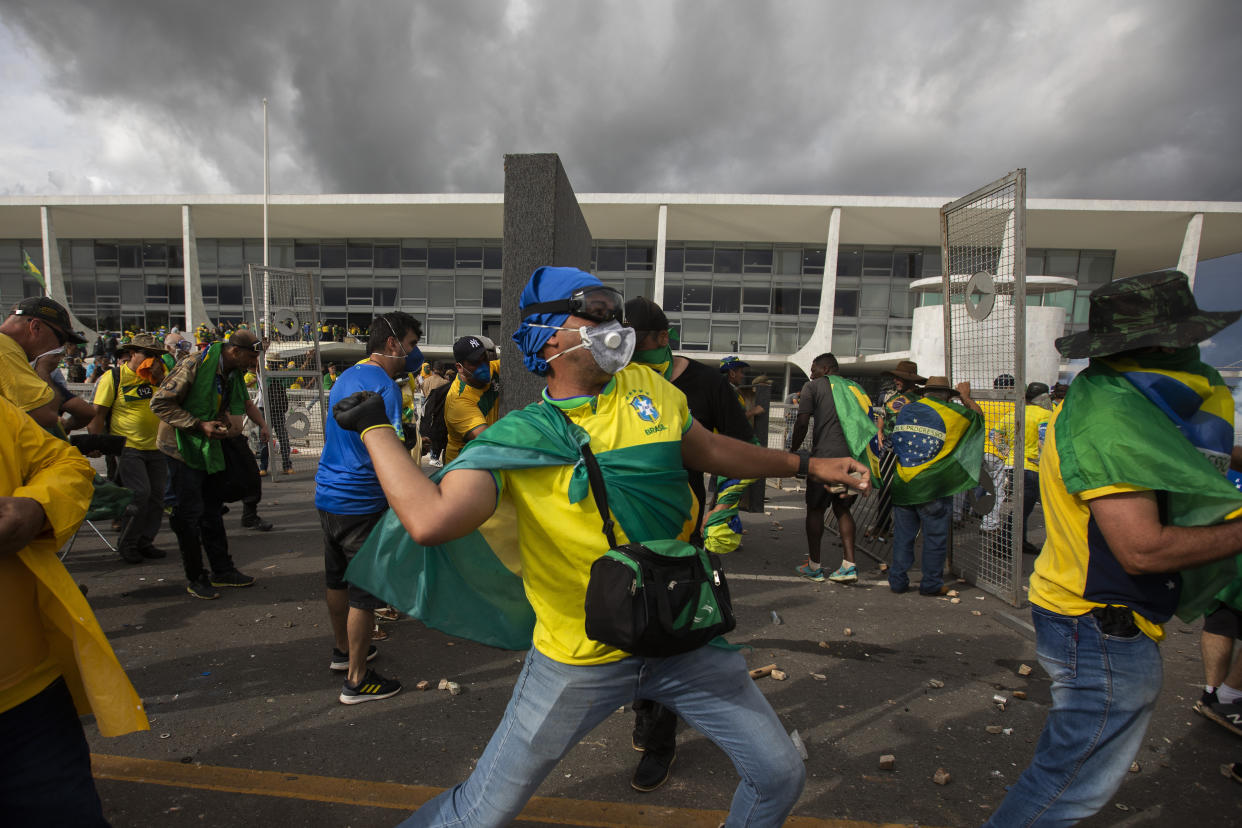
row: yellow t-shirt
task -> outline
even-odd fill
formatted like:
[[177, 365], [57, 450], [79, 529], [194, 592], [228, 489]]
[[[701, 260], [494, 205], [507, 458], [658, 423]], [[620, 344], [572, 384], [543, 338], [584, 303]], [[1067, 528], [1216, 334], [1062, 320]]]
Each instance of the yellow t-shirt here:
[[50, 385], [45, 381], [30, 367], [29, 360], [21, 346], [8, 335], [0, 333], [0, 396], [8, 400], [23, 411], [29, 412], [51, 402], [54, 397], [54, 393]]
[[1029, 471], [1038, 472], [1040, 468], [1040, 461], [1041, 451], [1045, 441], [1047, 427], [1052, 416], [1052, 412], [1040, 406], [1027, 404], [1025, 408], [1025, 449], [1024, 468]]
[[118, 395], [113, 383], [113, 373], [109, 368], [97, 382], [94, 400], [94, 405], [111, 407], [112, 411], [109, 434], [126, 437], [126, 447], [144, 451], [158, 451], [156, 437], [160, 422], [159, 418], [151, 411], [150, 402], [154, 389], [151, 384], [139, 377], [126, 363], [120, 366], [120, 394]]
[[[479, 426], [493, 424], [498, 416], [497, 393], [492, 382], [484, 389], [477, 388], [465, 382], [459, 375], [446, 395], [444, 413], [447, 432], [447, 442], [444, 459], [446, 463], [455, 458], [465, 445], [465, 435]], [[491, 373], [494, 378], [499, 372], [499, 360], [492, 360], [490, 364]]]
[[[1088, 531], [1093, 527], [1088, 503], [1093, 499], [1108, 495], [1147, 490], [1123, 483], [1070, 495], [1061, 478], [1055, 431], [1057, 416], [1048, 425], [1040, 469], [1040, 499], [1043, 504], [1047, 538], [1041, 553], [1036, 559], [1030, 580], [1029, 597], [1031, 603], [1062, 615], [1079, 616], [1110, 603], [1134, 606], [1120, 599], [1128, 590], [1138, 599], [1142, 589], [1162, 588], [1164, 580], [1161, 576], [1126, 576], [1097, 533]], [[1134, 619], [1140, 630], [1154, 640], [1159, 642], [1164, 636], [1163, 625], [1149, 620], [1134, 611]], [[1090, 600], [1086, 594], [1110, 595], [1120, 600], [1106, 602]]]
[[[628, 654], [585, 637], [584, 600], [592, 562], [608, 550], [597, 506], [592, 495], [572, 504], [567, 497], [573, 466], [567, 465], [502, 471], [498, 475], [505, 498], [515, 510], [525, 592], [537, 616], [532, 640], [537, 650], [557, 662], [580, 665], [607, 663], [625, 658]], [[592, 450], [597, 454], [624, 448], [648, 447], [669, 452], [666, 459], [680, 468], [680, 440], [693, 423], [684, 394], [644, 366], [632, 365], [622, 369], [598, 396], [544, 402], [560, 406], [572, 421], [590, 432]], [[694, 527], [694, 516], [688, 513], [678, 537], [686, 541]], [[619, 523], [614, 527], [619, 545], [628, 542]]]
[[985, 444], [985, 452], [1002, 460], [1005, 466], [1013, 466], [1013, 461], [1016, 429], [1013, 403], [1004, 401], [980, 401], [979, 405], [983, 411], [986, 431]]

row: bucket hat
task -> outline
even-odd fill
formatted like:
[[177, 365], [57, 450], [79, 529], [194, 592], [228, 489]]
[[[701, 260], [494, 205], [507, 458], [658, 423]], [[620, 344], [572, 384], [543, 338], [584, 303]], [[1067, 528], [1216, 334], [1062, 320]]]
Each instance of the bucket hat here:
[[129, 342], [122, 345], [118, 348], [118, 354], [130, 351], [140, 351], [151, 356], [161, 356], [165, 354], [166, 350], [153, 335], [146, 333], [139, 333], [132, 337]]
[[931, 391], [943, 391], [948, 392], [952, 395], [956, 395], [960, 396], [960, 394], [954, 387], [950, 385], [947, 377], [941, 376], [933, 376], [928, 378], [922, 388], [922, 392]]
[[1061, 354], [1070, 359], [1106, 356], [1138, 348], [1151, 347], [1182, 348], [1197, 344], [1241, 318], [1242, 310], [1226, 311], [1208, 311], [1198, 308], [1186, 275], [1178, 270], [1169, 269], [1139, 275], [1115, 281], [1094, 290], [1089, 297], [1089, 330], [1058, 338], [1055, 344]]

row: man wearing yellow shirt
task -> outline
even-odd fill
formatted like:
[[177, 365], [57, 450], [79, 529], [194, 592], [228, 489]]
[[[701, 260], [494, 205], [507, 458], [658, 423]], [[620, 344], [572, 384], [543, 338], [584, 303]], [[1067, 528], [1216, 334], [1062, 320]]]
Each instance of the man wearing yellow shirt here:
[[446, 396], [444, 413], [447, 430], [447, 446], [444, 456], [445, 464], [455, 459], [467, 443], [496, 421], [499, 412], [498, 395], [494, 381], [499, 373], [499, 360], [489, 360], [485, 344], [476, 336], [463, 336], [456, 341], [453, 348], [457, 371], [457, 376]]
[[[469, 779], [425, 804], [405, 825], [508, 825], [559, 761], [586, 733], [636, 696], [668, 705], [727, 752], [743, 775], [732, 801], [731, 824], [780, 825], [803, 789], [805, 768], [779, 719], [749, 676], [741, 653], [710, 645], [668, 658], [641, 659], [585, 636], [584, 601], [591, 563], [609, 548], [591, 495], [574, 501], [567, 495], [576, 470], [573, 463], [493, 470], [469, 465], [475, 450], [468, 451], [435, 483], [424, 477], [392, 428], [379, 395], [360, 393], [336, 402], [333, 416], [342, 428], [359, 432], [395, 514], [417, 544], [440, 544], [470, 534], [498, 509], [512, 510], [526, 596], [535, 612], [533, 642], [505, 715]], [[562, 435], [585, 435], [603, 465], [609, 452], [621, 451], [629, 462], [617, 464], [608, 495], [620, 542], [645, 539], [627, 510], [640, 502], [667, 537], [688, 538], [696, 523], [685, 466], [739, 478], [791, 476], [801, 470], [816, 480], [868, 489], [866, 467], [845, 458], [804, 458], [711, 433], [691, 418], [684, 393], [645, 366], [628, 364], [635, 345], [635, 330], [622, 325], [624, 303], [621, 294], [576, 268], [542, 267], [533, 273], [520, 297], [522, 323], [513, 339], [529, 370], [548, 379], [541, 402], [512, 413], [480, 438], [479, 455], [501, 434], [517, 434], [510, 424], [538, 422]], [[642, 500], [655, 484], [670, 496]], [[526, 446], [509, 442], [505, 450]]]
[[63, 398], [30, 366], [32, 361], [69, 343], [82, 343], [85, 339], [71, 329], [71, 318], [65, 308], [47, 297], [32, 297], [19, 302], [0, 326], [0, 395], [27, 413], [46, 429], [58, 430]]
[[91, 499], [93, 471], [79, 452], [64, 441], [51, 436], [21, 410], [0, 397], [0, 627], [5, 633], [5, 657], [0, 665], [0, 820], [7, 825], [106, 825], [91, 774], [89, 749], [78, 715], [93, 713], [103, 736], [114, 736], [148, 727], [141, 703], [110, 647], [82, 593], [57, 557], [57, 550], [78, 529]]
[[1233, 451], [1233, 404], [1219, 373], [1199, 361], [1197, 344], [1241, 318], [1242, 312], [1199, 310], [1184, 274], [1164, 271], [1119, 280], [1096, 289], [1090, 296], [1089, 330], [1057, 339], [1057, 350], [1067, 359], [1090, 358], [1090, 364], [1071, 384], [1064, 403], [1047, 427], [1039, 474], [1048, 538], [1034, 566], [1029, 589], [1039, 661], [1052, 679], [1052, 706], [1032, 760], [986, 825], [992, 828], [1071, 825], [1101, 810], [1121, 785], [1142, 743], [1161, 688], [1164, 669], [1157, 644], [1164, 636], [1163, 625], [1176, 612], [1187, 622], [1210, 607], [1217, 587], [1197, 569], [1218, 561], [1227, 581], [1242, 546], [1242, 495], [1224, 476], [1229, 464], [1242, 465], [1242, 453]]
[[1023, 529], [1022, 546], [1024, 554], [1038, 554], [1039, 548], [1028, 541], [1029, 521], [1039, 495], [1040, 483], [1039, 468], [1041, 452], [1044, 444], [1048, 425], [1052, 415], [1051, 408], [1052, 404], [1048, 385], [1038, 382], [1028, 383], [1025, 395], [1025, 433], [1023, 509]]
[[164, 350], [152, 335], [141, 332], [118, 350], [119, 366], [106, 373], [96, 384], [94, 402], [97, 413], [87, 429], [93, 434], [107, 434], [124, 437], [126, 443], [119, 460], [120, 484], [133, 492], [136, 510], [122, 529], [117, 551], [125, 561], [136, 564], [148, 559], [165, 558], [165, 552], [155, 547], [153, 542], [162, 522], [167, 470], [167, 462], [156, 441], [160, 420], [150, 409], [150, 400], [164, 376]]

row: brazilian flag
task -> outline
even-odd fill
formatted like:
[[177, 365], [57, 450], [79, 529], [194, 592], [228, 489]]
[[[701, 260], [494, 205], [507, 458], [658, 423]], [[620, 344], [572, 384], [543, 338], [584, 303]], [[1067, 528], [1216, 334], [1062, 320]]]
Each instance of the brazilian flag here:
[[[347, 568], [346, 579], [434, 629], [492, 646], [519, 651], [530, 647], [535, 617], [522, 585], [516, 510], [502, 491], [495, 513], [480, 527], [465, 537], [431, 548], [414, 543], [390, 508]], [[608, 494], [609, 509], [629, 540], [641, 542], [677, 537], [692, 509], [693, 498], [681, 464], [679, 443], [670, 442], [657, 447], [676, 456], [652, 458], [646, 445], [596, 453]], [[568, 422], [550, 403], [536, 403], [506, 415], [471, 441], [457, 458], [431, 476], [435, 482], [454, 469], [504, 470], [559, 465], [575, 466], [568, 492], [548, 492], [547, 497], [567, 497], [572, 504], [592, 496], [579, 447], [590, 440], [585, 430]]]
[[[1073, 381], [1055, 425], [1061, 472], [1067, 490], [1072, 494], [1121, 483], [1165, 493], [1164, 520], [1174, 526], [1207, 526], [1242, 517], [1242, 493], [1226, 477], [1233, 440], [1233, 400], [1217, 371], [1199, 360], [1197, 347], [1170, 354], [1143, 355], [1140, 359], [1095, 360]], [[1215, 595], [1239, 574], [1235, 562], [1228, 559], [1181, 572], [1181, 593], [1176, 615], [1189, 622], [1214, 605]]]
[[984, 435], [984, 421], [981, 415], [962, 406], [947, 404], [928, 397], [923, 397], [904, 406], [897, 417], [892, 436], [892, 444], [897, 457], [897, 466], [892, 485], [892, 499], [895, 504], [907, 506], [916, 505], [966, 490], [977, 485], [982, 463]]
[[46, 285], [44, 277], [41, 272], [31, 259], [27, 252], [23, 250], [23, 259], [22, 268], [25, 273], [33, 278], [37, 281], [41, 288], [46, 289]]
[[852, 456], [860, 462], [867, 463], [868, 443], [876, 437], [877, 431], [876, 425], [869, 415], [871, 404], [870, 398], [859, 384], [838, 375], [829, 375], [836, 412], [844, 435]]

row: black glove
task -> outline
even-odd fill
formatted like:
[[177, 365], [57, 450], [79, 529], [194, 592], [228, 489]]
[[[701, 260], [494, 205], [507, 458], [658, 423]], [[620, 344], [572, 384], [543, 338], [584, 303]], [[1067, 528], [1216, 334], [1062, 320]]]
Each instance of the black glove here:
[[374, 426], [391, 425], [383, 398], [380, 394], [370, 391], [359, 391], [333, 405], [333, 416], [339, 426], [343, 429], [360, 433]]

